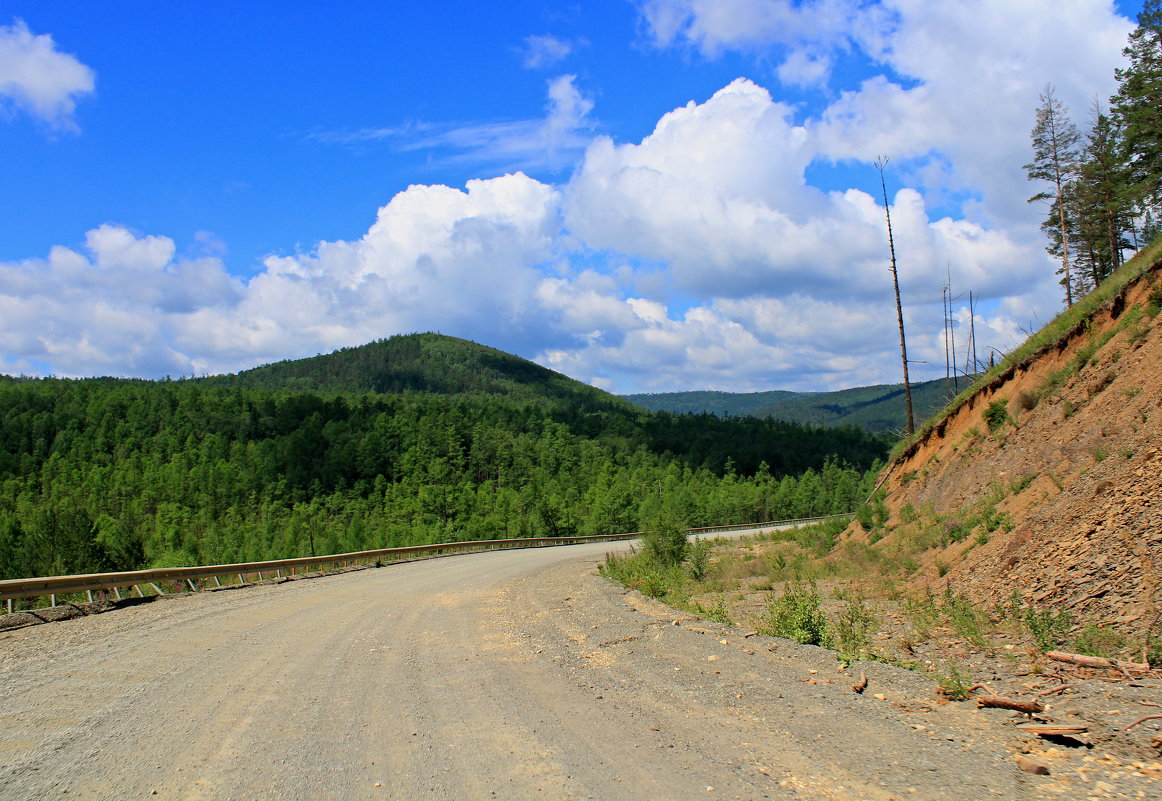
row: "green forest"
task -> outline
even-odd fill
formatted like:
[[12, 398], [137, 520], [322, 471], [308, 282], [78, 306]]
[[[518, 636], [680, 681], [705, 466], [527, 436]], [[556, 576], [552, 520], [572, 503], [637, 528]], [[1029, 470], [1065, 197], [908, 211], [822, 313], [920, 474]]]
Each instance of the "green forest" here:
[[[625, 399], [650, 410], [684, 413], [711, 413], [721, 416], [752, 416], [792, 422], [831, 426], [854, 425], [871, 432], [898, 433], [906, 429], [906, 419], [903, 383], [853, 388], [827, 392], [804, 393], [781, 391], [738, 393], [703, 391], [626, 395]], [[975, 381], [975, 376], [957, 375], [954, 380], [939, 379], [910, 384], [916, 419], [926, 419], [940, 410], [963, 388]]]
[[287, 362], [231, 376], [173, 381], [0, 378], [0, 578], [295, 557], [455, 540], [616, 533], [647, 528], [660, 518], [693, 526], [759, 521], [853, 510], [865, 497], [890, 441], [853, 427], [824, 428], [767, 420], [649, 412], [519, 358], [452, 337], [426, 334], [399, 337], [297, 362]]

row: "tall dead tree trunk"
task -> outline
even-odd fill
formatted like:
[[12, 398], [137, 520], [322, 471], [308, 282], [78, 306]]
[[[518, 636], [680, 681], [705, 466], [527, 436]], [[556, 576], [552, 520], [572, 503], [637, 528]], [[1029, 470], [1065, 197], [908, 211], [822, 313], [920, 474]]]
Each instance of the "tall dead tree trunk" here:
[[905, 395], [907, 431], [909, 435], [915, 434], [915, 427], [908, 369], [908, 363], [906, 347], [905, 328], [903, 319], [896, 258], [889, 206], [884, 175], [884, 169], [888, 161], [888, 156], [881, 156], [874, 163], [880, 175], [884, 201], [891, 261], [890, 272], [892, 273], [899, 332]]

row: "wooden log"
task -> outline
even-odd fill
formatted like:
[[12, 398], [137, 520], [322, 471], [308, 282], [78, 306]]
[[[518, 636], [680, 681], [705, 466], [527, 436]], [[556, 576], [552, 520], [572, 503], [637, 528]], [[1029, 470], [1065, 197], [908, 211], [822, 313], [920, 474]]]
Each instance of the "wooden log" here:
[[1042, 736], [1074, 736], [1085, 734], [1088, 730], [1086, 726], [1074, 726], [1054, 724], [1025, 724], [1017, 727], [1020, 731]]
[[860, 680], [852, 686], [852, 690], [857, 694], [862, 694], [868, 685], [868, 679], [866, 673], [861, 672]]
[[977, 699], [978, 707], [985, 708], [996, 708], [1009, 709], [1027, 714], [1031, 714], [1043, 711], [1044, 707], [1041, 703], [1035, 700], [1031, 701], [1021, 701], [999, 696], [982, 696]]
[[1053, 660], [1077, 665], [1083, 667], [1098, 669], [1107, 669], [1116, 668], [1124, 670], [1146, 672], [1150, 670], [1149, 663], [1137, 663], [1119, 660], [1111, 660], [1106, 658], [1055, 651], [1046, 652], [1047, 657]]

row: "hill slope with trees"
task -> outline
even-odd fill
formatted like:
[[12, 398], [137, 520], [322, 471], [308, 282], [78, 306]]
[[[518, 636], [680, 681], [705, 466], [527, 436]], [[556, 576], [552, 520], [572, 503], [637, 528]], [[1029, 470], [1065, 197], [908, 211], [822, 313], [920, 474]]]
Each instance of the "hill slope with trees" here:
[[854, 428], [824, 429], [766, 420], [644, 412], [620, 399], [498, 351], [435, 334], [390, 339], [326, 356], [274, 365], [232, 376], [180, 381], [0, 379], [0, 578], [289, 557], [439, 541], [631, 531], [664, 517], [694, 526], [848, 511], [866, 496], [872, 471], [886, 452], [887, 442]]
[[[829, 392], [803, 393], [778, 390], [752, 393], [737, 393], [702, 391], [625, 395], [625, 399], [646, 409], [684, 413], [706, 413], [722, 416], [750, 416], [803, 424], [821, 425], [829, 427], [854, 425], [874, 433], [893, 433], [903, 431], [906, 427], [903, 383], [862, 387]], [[938, 412], [956, 392], [950, 382], [940, 379], [912, 384], [913, 402], [917, 418], [922, 420]], [[972, 382], [972, 377], [959, 376], [958, 381], [961, 388]]]

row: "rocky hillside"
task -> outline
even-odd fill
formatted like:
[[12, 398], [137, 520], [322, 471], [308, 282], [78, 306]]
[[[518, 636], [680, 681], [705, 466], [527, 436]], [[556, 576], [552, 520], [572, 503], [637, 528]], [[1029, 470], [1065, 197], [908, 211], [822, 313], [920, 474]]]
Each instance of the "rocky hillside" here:
[[1068, 609], [1076, 620], [1112, 625], [1139, 638], [1152, 629], [1157, 640], [1162, 606], [1162, 318], [1162, 262], [1157, 245], [1129, 266], [1131, 280], [1090, 301], [1090, 308], [1058, 319], [1055, 330], [1026, 346], [908, 445], [882, 478], [883, 495], [871, 526], [854, 522], [843, 537], [852, 548], [870, 544], [881, 557], [905, 562], [918, 583], [950, 588], [988, 606], [1020, 596], [1025, 603], [1048, 609]]

